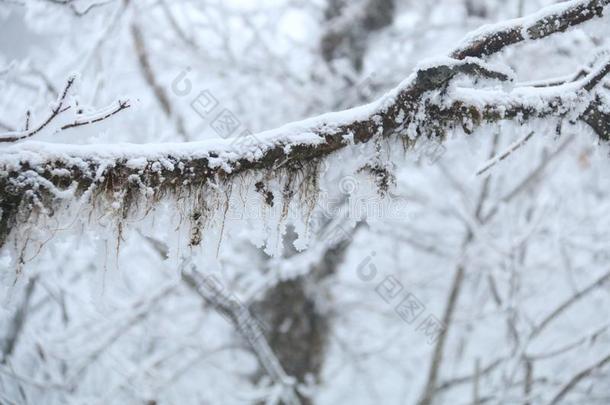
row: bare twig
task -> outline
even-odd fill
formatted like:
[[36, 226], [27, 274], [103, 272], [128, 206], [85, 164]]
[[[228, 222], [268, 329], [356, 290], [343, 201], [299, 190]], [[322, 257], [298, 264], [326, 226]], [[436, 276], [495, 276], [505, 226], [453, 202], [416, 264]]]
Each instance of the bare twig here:
[[79, 10], [76, 5], [77, 0], [44, 0], [50, 3], [63, 6], [67, 6], [70, 11], [77, 17], [82, 17], [84, 16], [94, 9], [104, 6], [115, 1], [116, 0], [107, 0], [98, 2], [94, 2], [89, 4], [84, 8]]
[[534, 132], [532, 131], [524, 137], [511, 145], [505, 151], [489, 160], [476, 172], [477, 176], [484, 173], [501, 161], [508, 157], [509, 155], [522, 146], [533, 136]]
[[569, 380], [557, 394], [553, 398], [549, 403], [549, 405], [553, 405], [557, 404], [562, 401], [567, 394], [574, 389], [577, 384], [584, 379], [589, 376], [595, 371], [601, 368], [610, 362], [610, 354], [600, 360], [589, 367], [582, 370]]
[[[10, 143], [29, 138], [37, 134], [46, 127], [62, 113], [71, 108], [70, 106], [64, 106], [68, 92], [75, 79], [70, 78], [59, 99], [55, 108], [53, 108], [50, 115], [42, 124], [35, 128], [30, 129], [30, 119], [31, 115], [28, 109], [26, 116], [25, 130], [21, 132], [11, 132], [0, 135], [0, 143]], [[112, 109], [107, 108], [86, 116], [78, 118], [72, 122], [62, 126], [56, 131], [61, 131], [73, 128], [96, 123], [107, 119], [123, 110], [131, 107], [128, 100], [118, 100], [118, 106]]]
[[2, 357], [0, 360], [0, 364], [5, 364], [13, 352], [23, 329], [27, 317], [30, 301], [37, 281], [36, 277], [29, 279], [21, 305], [17, 309], [13, 317], [9, 326], [6, 330], [7, 335], [3, 337], [4, 341], [1, 350]]
[[30, 122], [31, 113], [29, 109], [26, 113], [26, 118], [25, 129], [26, 131], [29, 130]]
[[61, 127], [60, 130], [64, 130], [81, 126], [86, 125], [93, 124], [105, 120], [121, 111], [130, 107], [129, 100], [123, 100], [125, 101], [118, 100], [118, 106], [111, 110], [100, 115], [99, 113], [85, 118], [78, 119], [72, 122]]
[[[476, 373], [458, 377], [446, 381], [436, 387], [435, 391], [439, 392], [447, 390], [452, 388], [456, 386], [462, 385], [468, 383], [472, 381], [477, 377]], [[506, 358], [500, 358], [495, 360], [483, 368], [480, 368], [478, 376], [479, 378], [488, 374], [492, 372], [506, 360]]]
[[64, 107], [67, 95], [75, 80], [72, 76], [68, 81], [54, 108], [53, 108], [49, 117], [39, 126], [33, 129], [18, 133], [12, 133], [0, 134], [0, 142], [14, 142], [31, 137], [37, 134], [56, 118], [60, 114], [70, 108], [70, 106]]
[[507, 203], [534, 184], [536, 179], [538, 179], [551, 162], [559, 156], [570, 144], [575, 139], [575, 135], [570, 135], [552, 152], [543, 158], [543, 159], [534, 170], [533, 170], [514, 187], [507, 193], [488, 211], [483, 220], [484, 222], [488, 222], [493, 217], [497, 214], [501, 204]]
[[543, 353], [530, 354], [524, 355], [528, 359], [535, 360], [539, 360], [548, 359], [557, 356], [561, 355], [569, 351], [586, 343], [592, 343], [607, 331], [610, 329], [610, 324], [606, 324], [601, 327], [590, 333], [560, 347]]
[[[450, 330], [465, 276], [466, 272], [466, 268], [464, 264], [460, 262], [456, 267], [454, 275], [445, 306], [442, 322], [443, 322], [443, 327], [439, 334], [438, 338], [434, 347], [427, 377], [421, 397], [418, 403], [420, 405], [428, 405], [432, 404], [437, 391], [438, 377], [443, 361], [446, 341]], [[482, 212], [484, 204], [488, 197], [490, 182], [490, 176], [483, 180], [477, 199], [474, 215], [476, 221], [482, 224]], [[475, 236], [471, 228], [467, 228], [461, 246], [462, 252], [465, 252], [470, 243], [474, 240]], [[494, 155], [498, 145], [499, 134], [496, 133], [489, 153], [489, 157]]]
[[607, 272], [589, 285], [566, 300], [546, 316], [544, 317], [542, 321], [538, 323], [531, 333], [530, 340], [537, 336], [555, 319], [566, 310], [593, 291], [599, 288], [610, 280], [610, 272]]

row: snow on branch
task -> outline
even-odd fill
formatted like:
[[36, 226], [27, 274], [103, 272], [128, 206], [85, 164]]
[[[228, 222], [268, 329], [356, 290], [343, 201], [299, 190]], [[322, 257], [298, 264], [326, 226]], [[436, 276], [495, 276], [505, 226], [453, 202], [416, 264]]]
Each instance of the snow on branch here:
[[[28, 110], [25, 131], [13, 131], [0, 134], [0, 143], [11, 143], [23, 140], [34, 136], [38, 134], [47, 127], [63, 113], [71, 108], [67, 103], [67, 97], [69, 92], [75, 81], [75, 77], [71, 77], [68, 81], [63, 91], [51, 111], [50, 115], [40, 124], [36, 128], [29, 129], [30, 119], [30, 113]], [[119, 100], [116, 106], [110, 106], [94, 113], [86, 115], [79, 112], [75, 120], [66, 124], [60, 126], [57, 130], [57, 132], [73, 128], [96, 123], [109, 118], [123, 110], [131, 107], [128, 100]]]
[[208, 304], [231, 322], [242, 337], [249, 345], [261, 366], [279, 390], [277, 394], [285, 403], [297, 405], [301, 403], [297, 393], [298, 389], [296, 379], [286, 373], [265, 337], [262, 328], [247, 307], [237, 301], [234, 297], [223, 292], [219, 281], [213, 276], [206, 276], [200, 273], [192, 263], [185, 263], [181, 272], [182, 278], [187, 285]]
[[[449, 130], [460, 129], [469, 134], [482, 125], [507, 120], [523, 121], [544, 118], [566, 119], [571, 122], [584, 121], [603, 139], [610, 139], [609, 106], [597, 86], [610, 71], [610, 61], [601, 64], [576, 81], [545, 87], [517, 87], [511, 90], [492, 88], [463, 88], [450, 85], [458, 76], [506, 83], [514, 80], [510, 69], [492, 65], [479, 59], [525, 39], [536, 40], [589, 20], [607, 11], [610, 0], [590, 1], [573, 1], [549, 7], [532, 16], [485, 28], [471, 35], [450, 57], [431, 61], [419, 66], [415, 73], [382, 98], [370, 104], [344, 111], [330, 113], [244, 138], [237, 144], [229, 140], [162, 144], [66, 145], [35, 142], [16, 143], [3, 149], [0, 158], [0, 246], [4, 246], [10, 235], [55, 215], [60, 208], [66, 209], [73, 201], [123, 219], [148, 212], [162, 199], [171, 198], [178, 201], [191, 201], [186, 215], [191, 223], [190, 245], [200, 244], [202, 231], [213, 212], [225, 209], [235, 184], [246, 176], [254, 177], [251, 189], [266, 190], [260, 204], [283, 204], [282, 221], [291, 199], [315, 199], [318, 186], [319, 165], [322, 159], [343, 148], [377, 139], [393, 137], [400, 140], [407, 148], [427, 139], [442, 141]], [[274, 180], [276, 187], [259, 187]]]
[[474, 57], [488, 56], [498, 52], [508, 46], [528, 40], [537, 40], [559, 32], [563, 32], [572, 27], [592, 19], [597, 16], [601, 17], [609, 4], [610, 0], [571, 0], [547, 7], [534, 14], [496, 24], [486, 25], [468, 35], [461, 46], [452, 52], [452, 58], [463, 59], [469, 56]]

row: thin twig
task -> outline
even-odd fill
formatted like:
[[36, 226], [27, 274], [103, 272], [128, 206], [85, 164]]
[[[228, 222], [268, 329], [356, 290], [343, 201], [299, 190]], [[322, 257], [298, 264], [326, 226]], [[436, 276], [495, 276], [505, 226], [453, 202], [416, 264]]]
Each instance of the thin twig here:
[[610, 272], [607, 272], [585, 288], [581, 290], [565, 301], [549, 314], [535, 327], [530, 336], [531, 339], [539, 335], [543, 329], [544, 329], [556, 318], [567, 309], [590, 293], [603, 285], [610, 280]]
[[596, 370], [604, 366], [605, 364], [610, 362], [610, 355], [608, 355], [599, 361], [591, 366], [584, 369], [575, 375], [553, 398], [549, 403], [549, 405], [554, 405], [560, 402], [580, 381], [589, 376]]
[[60, 130], [64, 130], [85, 125], [92, 124], [105, 120], [121, 111], [130, 107], [129, 100], [122, 101], [118, 100], [118, 105], [115, 109], [103, 115], [98, 117], [85, 119], [77, 120], [69, 124], [67, 124], [61, 127]]
[[26, 131], [29, 130], [31, 114], [30, 110], [29, 109], [26, 113], [26, 118], [25, 129]]
[[[26, 114], [26, 119], [25, 130], [17, 133], [11, 132], [0, 135], [0, 143], [5, 143], [16, 142], [34, 136], [47, 126], [62, 113], [70, 109], [70, 106], [64, 106], [68, 91], [74, 82], [74, 78], [70, 78], [54, 109], [52, 109], [51, 114], [41, 125], [33, 129], [30, 129], [30, 121], [31, 114], [29, 109]], [[71, 122], [60, 127], [57, 132], [73, 128], [96, 123], [107, 119], [123, 110], [131, 107], [128, 100], [118, 100], [118, 106], [110, 111], [104, 111], [109, 108], [104, 109], [82, 118], [78, 118]]]
[[67, 95], [75, 80], [72, 76], [68, 81], [62, 93], [57, 102], [56, 107], [52, 109], [50, 116], [40, 125], [33, 129], [18, 133], [12, 133], [0, 134], [0, 142], [14, 142], [34, 136], [42, 130], [60, 114], [70, 108], [70, 106], [64, 107]]
[[83, 17], [91, 11], [96, 8], [102, 7], [115, 1], [116, 0], [108, 0], [102, 1], [95, 3], [95, 2], [88, 5], [82, 10], [77, 9], [75, 0], [45, 0], [48, 2], [54, 4], [63, 6], [67, 6], [70, 11], [77, 17]]
[[508, 156], [521, 147], [534, 135], [534, 132], [532, 131], [524, 137], [517, 141], [511, 145], [505, 151], [489, 160], [484, 164], [484, 166], [479, 169], [476, 174], [478, 176], [484, 173], [501, 161], [508, 157]]

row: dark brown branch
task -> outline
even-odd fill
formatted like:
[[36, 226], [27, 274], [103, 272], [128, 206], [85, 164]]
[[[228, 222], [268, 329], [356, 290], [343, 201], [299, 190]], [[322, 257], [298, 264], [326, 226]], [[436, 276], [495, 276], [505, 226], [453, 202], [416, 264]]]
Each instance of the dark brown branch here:
[[[60, 199], [52, 189], [62, 190], [70, 186], [76, 186], [74, 198], [89, 190], [96, 191], [90, 198], [108, 202], [116, 192], [126, 193], [135, 202], [152, 203], [164, 195], [174, 195], [195, 185], [202, 188], [209, 182], [228, 182], [238, 174], [302, 168], [354, 143], [364, 143], [380, 137], [398, 136], [409, 147], [418, 139], [443, 140], [448, 130], [461, 127], [467, 134], [484, 124], [515, 119], [519, 121], [553, 117], [574, 119], [574, 109], [580, 112], [591, 97], [586, 90], [602, 79], [600, 73], [608, 70], [593, 71], [579, 82], [568, 83], [552, 92], [546, 89], [536, 94], [534, 89], [524, 98], [517, 93], [496, 92], [493, 103], [482, 105], [476, 100], [472, 102], [445, 94], [448, 82], [460, 74], [505, 80], [510, 76], [496, 71], [480, 60], [469, 58], [461, 62], [454, 59], [445, 59], [441, 63], [418, 70], [415, 75], [386, 97], [370, 105], [349, 111], [331, 114], [241, 140], [250, 143], [236, 148], [232, 141], [173, 145], [169, 154], [165, 145], [143, 145], [123, 147], [120, 154], [115, 149], [92, 145], [75, 148], [55, 144], [52, 152], [39, 153], [25, 145], [10, 149], [0, 157], [0, 206], [2, 213], [0, 220], [0, 247], [4, 243], [10, 231], [14, 230], [20, 221], [27, 221], [33, 202], [52, 204]], [[610, 137], [602, 101], [599, 97], [581, 118], [597, 131], [602, 140]], [[128, 162], [133, 158], [146, 162], [144, 167], [135, 167]], [[131, 206], [123, 204], [122, 216], [129, 215]], [[540, 23], [548, 20], [548, 12], [540, 14]], [[152, 190], [154, 194], [142, 193], [143, 189]], [[537, 102], [528, 102], [534, 96]], [[135, 30], [134, 39], [140, 36]]]
[[600, 67], [597, 71], [591, 72], [585, 76], [585, 81], [582, 87], [587, 91], [592, 91], [610, 72], [610, 58], [606, 58], [608, 59]]
[[604, 110], [601, 98], [597, 97], [589, 106], [583, 115], [582, 120], [586, 122], [603, 141], [610, 141], [610, 112], [607, 112], [609, 107], [605, 107], [605, 112]]
[[[491, 55], [500, 51], [509, 46], [528, 40], [538, 40], [559, 32], [563, 32], [572, 27], [592, 19], [603, 14], [606, 6], [610, 4], [610, 0], [589, 0], [585, 1], [572, 1], [556, 7], [563, 7], [560, 11], [550, 14], [544, 13], [544, 10], [537, 14], [513, 20], [513, 24], [492, 25], [484, 28], [474, 35], [462, 46], [453, 51], [452, 56], [457, 59], [463, 59], [467, 57], [482, 57]], [[540, 16], [532, 22], [532, 17]]]

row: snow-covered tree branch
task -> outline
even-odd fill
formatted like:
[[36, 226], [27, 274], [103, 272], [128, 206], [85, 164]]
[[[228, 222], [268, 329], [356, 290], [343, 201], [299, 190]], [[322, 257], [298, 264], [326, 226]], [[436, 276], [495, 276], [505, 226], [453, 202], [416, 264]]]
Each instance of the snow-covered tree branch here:
[[610, 0], [172, 0], [0, 0], [0, 404], [185, 404], [416, 404], [420, 405], [609, 403], [610, 273]]
[[[5, 243], [10, 233], [18, 231], [22, 223], [32, 220], [33, 213], [48, 215], [66, 203], [67, 198], [84, 198], [89, 205], [114, 209], [124, 218], [130, 216], [135, 206], [153, 207], [154, 202], [169, 195], [185, 195], [185, 191], [206, 194], [220, 185], [228, 190], [234, 178], [248, 174], [268, 177], [270, 173], [294, 173], [306, 171], [305, 177], [315, 186], [319, 162], [340, 149], [377, 139], [391, 137], [408, 148], [415, 143], [433, 139], [441, 142], [448, 132], [458, 128], [469, 134], [483, 125], [508, 120], [516, 120], [521, 123], [537, 119], [550, 118], [573, 123], [584, 120], [603, 141], [609, 139], [606, 95], [595, 92], [610, 70], [610, 59], [601, 57], [587, 75], [573, 82], [547, 87], [519, 86], [510, 71], [500, 66], [494, 66], [481, 59], [519, 42], [538, 40], [600, 16], [609, 8], [610, 0], [571, 1], [550, 7], [530, 16], [484, 28], [471, 34], [451, 53], [451, 57], [428, 61], [420, 65], [413, 74], [385, 96], [371, 104], [294, 123], [269, 131], [247, 136], [239, 142], [197, 142], [174, 144], [69, 146], [33, 142], [7, 147], [1, 157], [0, 187], [2, 191], [0, 230], [0, 245]], [[461, 76], [476, 81], [497, 82], [503, 86], [465, 88], [455, 83]], [[278, 199], [299, 193], [287, 184]], [[32, 131], [26, 135], [9, 139], [16, 140], [36, 134]]]

